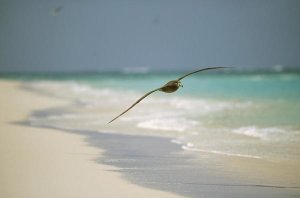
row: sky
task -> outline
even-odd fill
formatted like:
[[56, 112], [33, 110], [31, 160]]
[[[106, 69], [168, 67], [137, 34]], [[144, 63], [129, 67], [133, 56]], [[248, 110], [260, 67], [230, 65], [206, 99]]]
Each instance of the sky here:
[[300, 68], [300, 0], [295, 0], [0, 0], [0, 72], [21, 72], [112, 71], [128, 69], [147, 70], [189, 70], [190, 68], [210, 66], [233, 66], [246, 69], [261, 69], [278, 67], [278, 65]]

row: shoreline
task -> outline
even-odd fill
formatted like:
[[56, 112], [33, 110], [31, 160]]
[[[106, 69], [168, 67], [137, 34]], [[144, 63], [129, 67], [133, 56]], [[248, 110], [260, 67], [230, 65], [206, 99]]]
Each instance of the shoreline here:
[[104, 152], [102, 149], [92, 147], [86, 143], [83, 136], [64, 132], [56, 129], [29, 127], [28, 126], [13, 124], [26, 119], [32, 111], [69, 104], [68, 102], [39, 95], [19, 89], [20, 81], [1, 80], [0, 83], [1, 90], [0, 101], [2, 111], [1, 115], [0, 136], [0, 154], [2, 158], [0, 168], [0, 197], [5, 197], [16, 198], [21, 197], [25, 198], [40, 197], [103, 197], [162, 197], [179, 198], [180, 196], [167, 192], [146, 188], [129, 182], [122, 178], [122, 174], [115, 172], [118, 168], [111, 166], [102, 164], [94, 163], [95, 156], [102, 156]]
[[118, 168], [117, 172], [120, 172], [128, 180], [133, 183], [149, 188], [170, 191], [188, 197], [247, 197], [266, 197], [272, 195], [272, 197], [292, 197], [300, 192], [300, 188], [292, 186], [283, 186], [261, 182], [256, 183], [252, 180], [239, 177], [235, 174], [229, 175], [224, 170], [217, 167], [221, 164], [216, 164], [213, 168], [210, 159], [203, 157], [199, 159], [192, 153], [182, 150], [180, 146], [171, 142], [170, 138], [130, 135], [103, 133], [82, 131], [84, 132], [77, 131], [77, 133], [81, 133], [87, 137], [87, 141], [91, 145], [105, 150], [103, 156], [97, 159], [96, 163], [111, 165]]
[[[136, 197], [178, 197], [182, 195], [185, 197], [264, 197], [268, 196], [277, 197], [291, 197], [300, 195], [299, 189], [285, 188], [289, 186], [279, 186], [267, 183], [262, 180], [258, 183], [246, 178], [242, 174], [242, 170], [237, 174], [233, 174], [232, 170], [228, 171], [228, 167], [235, 169], [241, 169], [241, 162], [246, 162], [243, 160], [236, 160], [235, 167], [225, 166], [229, 158], [219, 159], [216, 161], [211, 161], [211, 155], [202, 154], [200, 158], [196, 157], [195, 153], [182, 150], [180, 146], [171, 142], [169, 138], [145, 136], [102, 133], [87, 131], [62, 130], [44, 127], [33, 127], [23, 122], [30, 114], [42, 109], [69, 104], [65, 101], [54, 99], [18, 89], [18, 82], [0, 80], [0, 87], [3, 88], [3, 83], [7, 85], [12, 92], [21, 92], [33, 101], [39, 100], [41, 104], [36, 104], [35, 108], [31, 105], [27, 106], [26, 117], [23, 113], [22, 119], [13, 120], [14, 124], [11, 126], [18, 127], [27, 133], [32, 133], [31, 136], [40, 136], [43, 138], [47, 138], [55, 135], [61, 142], [60, 149], [55, 149], [56, 143], [52, 142], [47, 144], [52, 145], [55, 151], [50, 150], [52, 156], [43, 156], [55, 160], [64, 160], [64, 165], [74, 166], [71, 160], [76, 160], [77, 163], [83, 163], [89, 166], [85, 171], [93, 178], [92, 184], [97, 181], [104, 182], [103, 175], [106, 176], [105, 180], [112, 180], [111, 184], [101, 188], [108, 192], [99, 191], [97, 185], [91, 187], [84, 186], [92, 191], [91, 196], [98, 196], [119, 197], [121, 193], [123, 197], [134, 197], [131, 191], [140, 192]], [[63, 196], [60, 192], [57, 186], [51, 183], [56, 193], [48, 196]], [[58, 177], [68, 180], [75, 177], [61, 173]], [[123, 191], [116, 194], [115, 189], [117, 182]], [[91, 183], [90, 178], [81, 175], [86, 183]], [[44, 149], [42, 144], [38, 142], [37, 149]], [[73, 171], [82, 170], [82, 167], [75, 166]], [[77, 188], [78, 194], [83, 193], [80, 188]], [[7, 98], [7, 94], [5, 94], [0, 99]], [[101, 178], [99, 178], [93, 174], [98, 173]], [[64, 189], [60, 189], [62, 193], [67, 193]], [[77, 185], [74, 181], [67, 181]], [[78, 197], [87, 197], [83, 194]], [[2, 106], [6, 101], [1, 101]], [[249, 172], [254, 171], [250, 167]], [[14, 100], [11, 94], [10, 99]], [[19, 135], [15, 133], [15, 138]], [[45, 144], [48, 140], [44, 139]], [[20, 105], [29, 105], [26, 103]], [[41, 185], [36, 182], [35, 185]], [[69, 141], [74, 138], [73, 142]], [[14, 102], [18, 102], [17, 98]], [[14, 112], [17, 114], [21, 112]], [[71, 146], [71, 148], [64, 148]]]
[[[121, 173], [130, 181], [139, 185], [157, 189], [171, 191], [189, 197], [199, 197], [200, 194], [206, 197], [252, 197], [254, 193], [257, 197], [265, 197], [273, 193], [272, 197], [292, 197], [293, 192], [287, 192], [295, 190], [296, 194], [300, 192], [300, 186], [284, 186], [279, 183], [268, 183], [264, 180], [258, 181], [255, 179], [250, 179], [239, 174], [228, 174], [225, 169], [226, 167], [220, 169], [218, 166], [225, 164], [217, 162], [213, 168], [212, 166], [211, 156], [207, 157], [203, 156], [199, 158], [192, 153], [182, 150], [180, 146], [171, 142], [169, 138], [132, 135], [126, 135], [103, 133], [90, 133], [88, 142], [94, 146], [101, 148], [105, 150], [104, 156], [96, 162], [112, 165], [119, 168]], [[117, 144], [117, 147], [111, 143]]]

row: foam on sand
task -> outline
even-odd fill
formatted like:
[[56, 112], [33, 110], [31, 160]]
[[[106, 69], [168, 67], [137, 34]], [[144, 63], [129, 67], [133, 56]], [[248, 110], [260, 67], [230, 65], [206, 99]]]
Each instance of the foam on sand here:
[[251, 137], [258, 138], [264, 140], [268, 140], [273, 137], [275, 136], [283, 135], [287, 133], [287, 131], [281, 128], [272, 127], [266, 128], [259, 128], [255, 126], [248, 126], [246, 127], [242, 127], [232, 130], [233, 133], [239, 134]]

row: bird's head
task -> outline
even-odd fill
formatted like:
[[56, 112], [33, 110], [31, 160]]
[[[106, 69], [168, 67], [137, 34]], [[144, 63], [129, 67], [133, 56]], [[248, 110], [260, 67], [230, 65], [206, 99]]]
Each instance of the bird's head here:
[[182, 83], [180, 82], [182, 81], [177, 81], [178, 88], [179, 87], [183, 87]]

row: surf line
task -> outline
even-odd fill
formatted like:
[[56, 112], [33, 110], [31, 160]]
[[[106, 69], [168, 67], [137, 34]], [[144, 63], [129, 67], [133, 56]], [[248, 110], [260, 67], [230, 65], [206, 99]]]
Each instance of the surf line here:
[[254, 184], [231, 184], [213, 183], [202, 183], [184, 182], [163, 182], [165, 183], [159, 182], [142, 182], [144, 183], [167, 184], [172, 184], [176, 185], [180, 184], [185, 185], [191, 185], [208, 186], [216, 186], [233, 187], [252, 187], [269, 188], [273, 188], [290, 189], [300, 189], [300, 187], [296, 186], [280, 186], [272, 185]]

